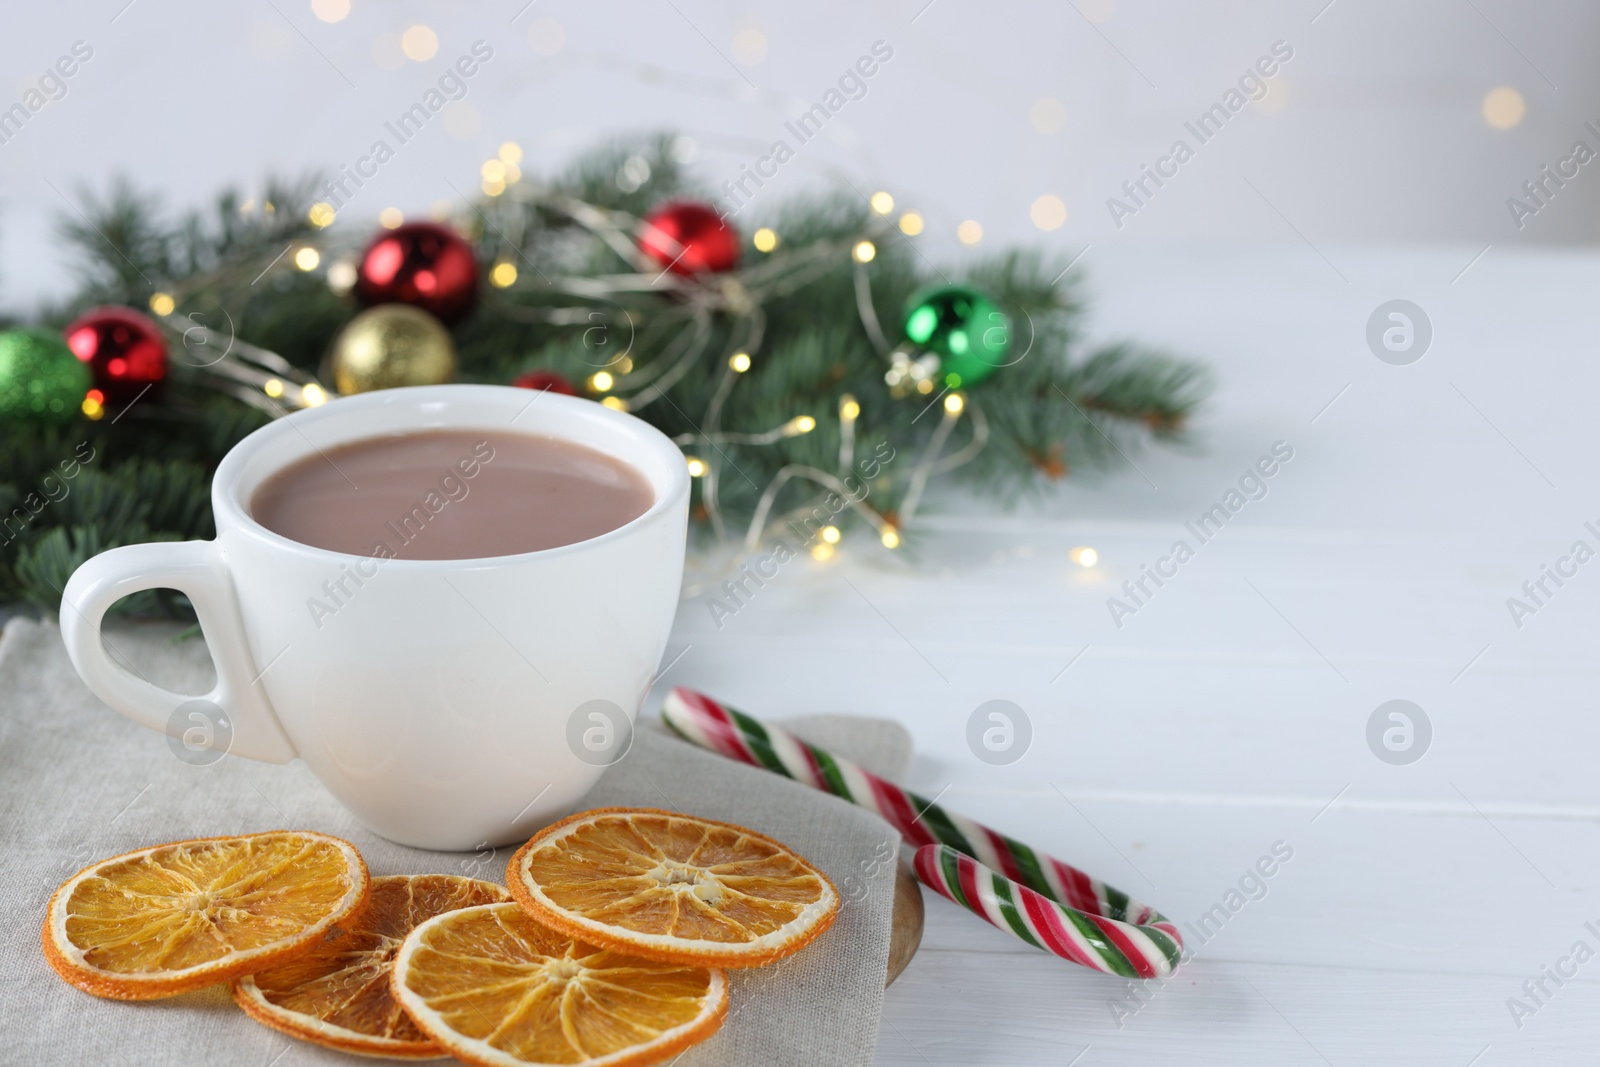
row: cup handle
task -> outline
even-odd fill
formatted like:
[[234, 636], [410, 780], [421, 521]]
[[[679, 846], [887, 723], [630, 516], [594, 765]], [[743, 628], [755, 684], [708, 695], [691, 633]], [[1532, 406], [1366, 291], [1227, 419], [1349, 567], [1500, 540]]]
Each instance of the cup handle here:
[[[214, 541], [190, 541], [140, 544], [112, 549], [89, 559], [74, 572], [63, 594], [61, 629], [71, 661], [91, 691], [113, 709], [143, 725], [192, 743], [174, 711], [195, 699], [211, 701], [229, 718], [231, 730], [224, 734], [204, 730], [205, 746], [268, 762], [283, 763], [297, 757], [259, 683], [259, 672], [250, 655], [232, 577]], [[151, 588], [173, 588], [187, 595], [194, 608], [217, 671], [217, 685], [202, 699], [161, 688], [113, 663], [100, 638], [104, 613], [121, 597]]]

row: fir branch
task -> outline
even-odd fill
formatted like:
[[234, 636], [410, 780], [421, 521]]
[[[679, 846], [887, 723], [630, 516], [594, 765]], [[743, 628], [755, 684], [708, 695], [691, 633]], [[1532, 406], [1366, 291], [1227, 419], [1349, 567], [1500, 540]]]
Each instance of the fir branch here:
[[[56, 527], [18, 552], [14, 566], [16, 588], [22, 599], [45, 613], [54, 613], [59, 607], [61, 593], [73, 572], [91, 557], [116, 547], [147, 542], [179, 540], [175, 534], [152, 531], [138, 523], [113, 533], [93, 527]], [[112, 607], [111, 614], [150, 614], [156, 612], [184, 616], [186, 603], [162, 596], [158, 590], [146, 590], [124, 598]]]
[[[464, 207], [457, 220], [486, 269], [500, 261], [517, 266], [517, 282], [505, 290], [483, 287], [478, 310], [453, 327], [461, 381], [504, 383], [528, 369], [553, 370], [581, 386], [602, 368], [617, 377], [639, 413], [710, 468], [695, 484], [696, 515], [705, 518], [711, 485], [729, 537], [738, 539], [762, 495], [786, 467], [841, 473], [841, 397], [857, 400], [853, 458], [894, 454], [871, 479], [869, 506], [892, 518], [905, 501], [913, 469], [944, 416], [941, 391], [896, 397], [885, 382], [886, 356], [858, 316], [858, 269], [850, 247], [870, 234], [878, 253], [865, 269], [872, 309], [891, 345], [917, 293], [954, 281], [978, 287], [1003, 308], [1013, 325], [1009, 363], [963, 391], [967, 410], [943, 447], [946, 458], [969, 448], [982, 418], [988, 441], [949, 476], [1002, 499], [1082, 470], [1120, 464], [1148, 442], [1181, 444], [1211, 384], [1204, 367], [1124, 342], [1084, 351], [1080, 273], [1033, 250], [1005, 250], [961, 270], [935, 264], [848, 189], [751, 206], [734, 221], [747, 234], [766, 224], [781, 236], [771, 256], [747, 250], [738, 271], [690, 285], [641, 273], [631, 245], [638, 219], [666, 200], [705, 196], [680, 161], [673, 136], [652, 135], [608, 142], [541, 184], [528, 181]], [[175, 342], [167, 388], [111, 420], [67, 426], [9, 422], [0, 435], [0, 523], [11, 517], [11, 531], [0, 537], [0, 598], [25, 598], [48, 610], [73, 567], [99, 550], [136, 541], [212, 536], [207, 483], [222, 454], [267, 417], [207, 385], [191, 366], [199, 357]], [[317, 179], [268, 179], [254, 203], [238, 191], [223, 191], [208, 205], [177, 213], [122, 181], [98, 197], [80, 193], [82, 211], [63, 217], [60, 232], [79, 253], [80, 291], [41, 317], [56, 326], [91, 303], [141, 305], [159, 289], [212, 329], [279, 353], [313, 373], [356, 306], [315, 272], [297, 271], [283, 253], [300, 242], [318, 247], [324, 264], [353, 257], [370, 236], [341, 225], [319, 232], [306, 221]], [[70, 481], [70, 494], [35, 511], [26, 502], [81, 444], [97, 457]], [[826, 500], [829, 491], [798, 477], [778, 492], [774, 517]], [[799, 415], [815, 419], [814, 431], [751, 443]], [[730, 382], [727, 357], [743, 347], [751, 367]], [[152, 611], [160, 599], [145, 597], [122, 607]], [[838, 525], [861, 521], [846, 510]]]

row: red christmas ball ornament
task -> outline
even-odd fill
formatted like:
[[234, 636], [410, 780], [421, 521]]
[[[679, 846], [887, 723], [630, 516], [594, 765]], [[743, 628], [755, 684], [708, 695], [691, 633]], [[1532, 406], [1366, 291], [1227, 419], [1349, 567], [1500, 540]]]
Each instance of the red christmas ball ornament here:
[[576, 387], [567, 379], [561, 375], [547, 370], [533, 370], [520, 375], [513, 380], [512, 386], [542, 392], [546, 391], [571, 396], [579, 395]]
[[99, 390], [104, 401], [114, 405], [132, 402], [149, 388], [160, 385], [166, 378], [168, 366], [168, 347], [158, 325], [145, 315], [124, 307], [105, 306], [93, 308], [81, 315], [65, 328], [63, 335], [68, 347], [76, 357], [91, 369], [95, 389]]
[[719, 212], [705, 204], [688, 200], [663, 204], [646, 216], [638, 239], [639, 247], [653, 260], [669, 271], [681, 275], [731, 270], [739, 262], [740, 240], [736, 231], [725, 223]]
[[447, 324], [461, 319], [473, 306], [477, 297], [478, 266], [471, 248], [461, 236], [444, 226], [431, 223], [409, 223], [381, 233], [364, 252], [358, 270], [355, 292], [359, 300], [368, 306], [389, 303], [405, 303], [421, 308]]

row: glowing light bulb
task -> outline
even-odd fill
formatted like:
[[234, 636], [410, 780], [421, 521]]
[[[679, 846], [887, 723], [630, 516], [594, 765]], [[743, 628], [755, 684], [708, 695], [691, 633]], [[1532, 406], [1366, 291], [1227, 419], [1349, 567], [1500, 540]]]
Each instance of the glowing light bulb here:
[[706, 473], [708, 468], [704, 461], [696, 457], [686, 457], [686, 462], [689, 474], [693, 477], [701, 477]]
[[1492, 128], [1502, 130], [1513, 128], [1521, 123], [1526, 111], [1526, 105], [1523, 96], [1514, 88], [1503, 86], [1492, 89], [1483, 99], [1481, 109], [1484, 119]]
[[491, 159], [484, 162], [480, 168], [481, 177], [486, 181], [496, 182], [504, 182], [507, 175], [506, 165], [500, 159]]
[[506, 288], [514, 284], [518, 276], [517, 268], [510, 262], [503, 261], [496, 264], [489, 273], [489, 281], [498, 288]]
[[319, 384], [311, 383], [301, 387], [301, 398], [305, 407], [317, 407], [327, 403], [328, 397], [326, 392]]
[[729, 365], [731, 369], [737, 373], [743, 373], [749, 370], [751, 363], [751, 358], [746, 352], [738, 352], [729, 358]]
[[348, 16], [351, 7], [350, 0], [312, 0], [311, 7], [317, 18], [328, 23], [338, 23]]
[[170, 294], [163, 292], [156, 292], [149, 299], [149, 308], [158, 316], [170, 315], [174, 310], [176, 305], [174, 299]]
[[820, 543], [813, 545], [810, 551], [813, 558], [819, 561], [825, 561], [831, 559], [835, 554], [835, 549], [832, 545], [825, 543]]
[[870, 205], [872, 209], [881, 215], [887, 215], [893, 210], [895, 203], [893, 196], [885, 191], [876, 191], [870, 198]]
[[860, 405], [852, 395], [846, 394], [840, 399], [840, 417], [842, 421], [850, 422], [858, 418], [860, 414]]
[[842, 535], [838, 527], [830, 525], [820, 529], [820, 535], [824, 542], [831, 544], [837, 544], [840, 540]]
[[274, 378], [269, 378], [262, 386], [263, 393], [267, 396], [274, 399], [282, 397], [285, 391], [285, 385], [280, 379]]
[[865, 239], [855, 245], [852, 250], [852, 255], [855, 261], [862, 264], [870, 262], [875, 258], [876, 250], [874, 243]]
[[885, 547], [891, 549], [897, 548], [901, 542], [900, 536], [894, 527], [885, 525], [880, 532], [880, 540]]
[[966, 220], [957, 225], [957, 239], [963, 244], [969, 246], [977, 245], [983, 239], [983, 229], [980, 223], [974, 220]]
[[624, 399], [614, 396], [607, 396], [601, 399], [600, 403], [604, 406], [610, 409], [624, 412], [628, 411], [628, 403]]
[[304, 272], [312, 271], [319, 265], [321, 260], [320, 253], [314, 248], [308, 246], [300, 249], [295, 253], [294, 263], [297, 268]]
[[391, 206], [383, 209], [379, 214], [379, 222], [384, 228], [393, 229], [398, 228], [404, 221], [404, 216], [400, 209]]
[[959, 414], [964, 408], [964, 397], [959, 393], [952, 393], [947, 395], [944, 401], [944, 407], [947, 412], [953, 415]]
[[777, 246], [779, 242], [778, 236], [774, 230], [766, 227], [761, 227], [752, 236], [752, 243], [757, 250], [764, 253], [772, 252]]
[[339, 260], [329, 266], [327, 273], [327, 280], [330, 287], [333, 291], [343, 293], [352, 288], [357, 280], [357, 271], [353, 263], [346, 260]]
[[1046, 194], [1035, 199], [1030, 208], [1030, 217], [1036, 227], [1046, 232], [1056, 230], [1066, 221], [1068, 213], [1066, 205], [1062, 199], [1054, 195]]
[[320, 229], [328, 226], [335, 220], [336, 214], [335, 209], [329, 204], [325, 202], [319, 202], [311, 206], [308, 212], [308, 219], [312, 225]]
[[1070, 550], [1069, 557], [1073, 562], [1084, 568], [1092, 568], [1097, 564], [1099, 556], [1096, 549], [1086, 546], [1079, 546]]
[[816, 426], [816, 420], [808, 415], [802, 415], [790, 420], [783, 428], [785, 436], [794, 436], [811, 432]]
[[424, 24], [417, 24], [408, 28], [401, 36], [401, 48], [406, 57], [414, 61], [423, 62], [433, 58], [438, 49], [438, 37], [433, 29]]
[[503, 162], [509, 165], [514, 165], [520, 163], [523, 157], [523, 151], [517, 143], [509, 141], [502, 144], [498, 151], [498, 158]]
[[918, 212], [905, 212], [900, 218], [898, 224], [901, 231], [908, 236], [917, 236], [924, 230], [925, 220]]
[[599, 392], [606, 392], [614, 386], [614, 377], [609, 371], [600, 371], [591, 376], [589, 383], [592, 390]]

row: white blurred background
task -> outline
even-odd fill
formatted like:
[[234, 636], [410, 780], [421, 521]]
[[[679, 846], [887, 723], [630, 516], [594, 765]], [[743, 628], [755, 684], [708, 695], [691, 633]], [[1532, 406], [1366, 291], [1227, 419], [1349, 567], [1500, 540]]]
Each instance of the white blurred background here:
[[[90, 3], [10, 6], [0, 40], [0, 111], [22, 101], [47, 69], [81, 40], [94, 51], [53, 99], [0, 146], [0, 306], [20, 312], [72, 285], [53, 227], [85, 188], [103, 191], [113, 176], [126, 174], [176, 207], [196, 205], [230, 182], [250, 190], [269, 172], [293, 174], [355, 162], [392, 121], [479, 39], [495, 50], [468, 91], [386, 165], [338, 224], [366, 230], [386, 206], [413, 217], [478, 186], [480, 165], [509, 140], [523, 148], [525, 171], [548, 171], [606, 135], [671, 128], [693, 139], [695, 166], [712, 188], [760, 155], [804, 111], [880, 40], [894, 56], [768, 186], [754, 211], [791, 193], [844, 178], [863, 192], [883, 188], [925, 220], [920, 240], [934, 259], [963, 255], [958, 226], [980, 249], [1026, 241], [1062, 251], [1182, 242], [1349, 244], [1452, 241], [1472, 246], [1592, 241], [1600, 231], [1600, 166], [1582, 168], [1519, 228], [1506, 202], [1583, 139], [1598, 151], [1600, 72], [1587, 56], [1600, 28], [1600, 4], [1522, 4], [1506, 0], [1218, 0], [1088, 0], [981, 5], [965, 0], [885, 0], [783, 4], [736, 0], [668, 0], [630, 3], [530, 0], [256, 0], [246, 3], [98, 0]], [[1180, 138], [1199, 143], [1186, 129], [1279, 42], [1293, 50], [1259, 100], [1248, 103], [1119, 229], [1106, 202]]]

